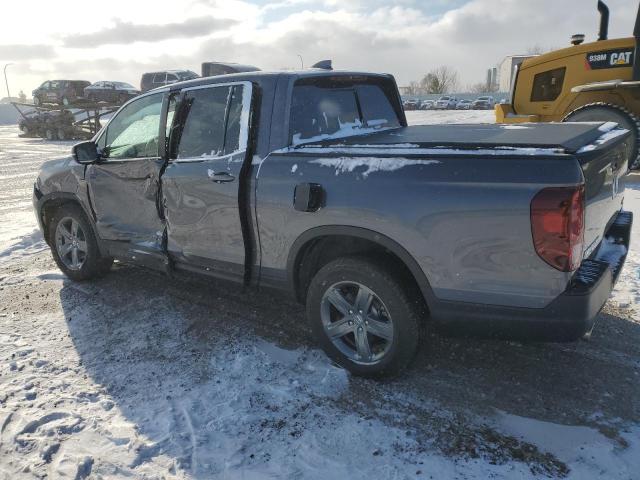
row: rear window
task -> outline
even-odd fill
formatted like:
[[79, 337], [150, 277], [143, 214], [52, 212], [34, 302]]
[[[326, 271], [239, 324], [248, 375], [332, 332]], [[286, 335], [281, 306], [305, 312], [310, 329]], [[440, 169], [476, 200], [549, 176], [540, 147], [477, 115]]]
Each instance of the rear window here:
[[394, 128], [402, 126], [389, 98], [390, 93], [385, 91], [381, 85], [374, 83], [356, 83], [345, 81], [326, 79], [313, 79], [295, 83], [293, 92], [290, 121], [290, 139], [293, 144], [352, 135], [356, 135], [383, 128]]
[[181, 80], [187, 80], [194, 79], [199, 77], [195, 72], [189, 71], [182, 71], [180, 72], [176, 72], [176, 76]]
[[534, 78], [531, 99], [532, 102], [548, 101], [553, 101], [557, 99], [562, 90], [566, 67], [556, 69], [541, 73], [538, 73]]

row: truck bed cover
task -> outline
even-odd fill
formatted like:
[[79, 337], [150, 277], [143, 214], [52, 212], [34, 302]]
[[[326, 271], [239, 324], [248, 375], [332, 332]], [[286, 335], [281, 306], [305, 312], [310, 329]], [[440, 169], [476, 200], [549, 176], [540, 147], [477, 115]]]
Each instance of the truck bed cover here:
[[473, 150], [481, 149], [534, 150], [528, 153], [541, 153], [574, 154], [595, 149], [599, 145], [615, 138], [623, 136], [627, 131], [620, 128], [613, 122], [599, 123], [559, 123], [507, 125], [483, 124], [469, 125], [465, 124], [421, 125], [396, 128], [365, 134], [323, 140], [316, 142], [306, 143], [301, 147], [354, 147], [418, 149], [440, 149]]

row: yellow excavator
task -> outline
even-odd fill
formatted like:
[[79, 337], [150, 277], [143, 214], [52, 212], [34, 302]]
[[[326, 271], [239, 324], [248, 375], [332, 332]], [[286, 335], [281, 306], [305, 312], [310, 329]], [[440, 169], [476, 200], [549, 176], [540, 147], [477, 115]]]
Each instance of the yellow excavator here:
[[600, 24], [597, 42], [584, 43], [585, 34], [576, 34], [571, 37], [572, 46], [540, 55], [526, 60], [516, 68], [512, 82], [511, 103], [496, 105], [496, 122], [501, 123], [614, 121], [633, 133], [628, 146], [629, 168], [640, 169], [639, 154], [640, 130], [640, 39], [640, 6], [636, 18], [633, 37], [608, 40], [609, 10], [605, 3], [599, 0]]

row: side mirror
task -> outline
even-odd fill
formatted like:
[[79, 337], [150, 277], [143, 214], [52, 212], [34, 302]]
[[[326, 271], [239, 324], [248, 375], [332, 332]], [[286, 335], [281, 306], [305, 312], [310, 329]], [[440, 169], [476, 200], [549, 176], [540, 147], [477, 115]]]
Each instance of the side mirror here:
[[95, 162], [100, 159], [96, 144], [92, 141], [85, 141], [72, 146], [72, 154], [74, 158], [78, 163], [83, 164], [90, 164]]

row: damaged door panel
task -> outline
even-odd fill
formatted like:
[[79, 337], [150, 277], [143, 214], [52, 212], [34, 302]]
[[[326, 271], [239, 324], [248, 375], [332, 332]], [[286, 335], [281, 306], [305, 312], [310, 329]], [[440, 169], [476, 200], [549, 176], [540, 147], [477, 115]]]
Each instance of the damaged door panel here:
[[169, 162], [162, 178], [163, 207], [167, 225], [167, 251], [178, 268], [202, 270], [232, 280], [243, 281], [245, 269], [245, 245], [241, 220], [242, 215], [239, 203], [242, 167], [247, 155], [248, 132], [252, 87], [249, 81], [218, 85], [209, 85], [184, 89], [176, 117], [170, 142]]
[[101, 161], [87, 166], [86, 175], [92, 207], [96, 220], [96, 228], [101, 238], [109, 243], [109, 249], [114, 256], [133, 258], [152, 267], [156, 264], [164, 265], [166, 256], [163, 249], [165, 227], [159, 211], [160, 176], [164, 166], [160, 146], [165, 138], [162, 119], [165, 94], [161, 92], [141, 97], [126, 105], [109, 123], [97, 141], [101, 154]]

